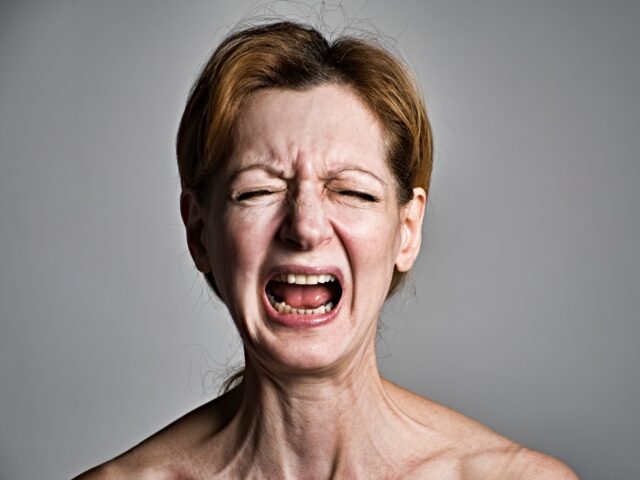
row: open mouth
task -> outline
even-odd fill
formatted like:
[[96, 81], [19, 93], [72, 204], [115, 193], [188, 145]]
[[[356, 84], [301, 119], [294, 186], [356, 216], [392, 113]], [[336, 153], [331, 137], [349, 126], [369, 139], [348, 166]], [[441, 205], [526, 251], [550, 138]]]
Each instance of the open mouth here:
[[338, 280], [333, 274], [302, 274], [285, 272], [276, 275], [266, 284], [266, 292], [268, 300], [275, 310], [284, 314], [311, 315], [324, 314], [328, 313], [338, 305], [342, 294], [342, 289]]

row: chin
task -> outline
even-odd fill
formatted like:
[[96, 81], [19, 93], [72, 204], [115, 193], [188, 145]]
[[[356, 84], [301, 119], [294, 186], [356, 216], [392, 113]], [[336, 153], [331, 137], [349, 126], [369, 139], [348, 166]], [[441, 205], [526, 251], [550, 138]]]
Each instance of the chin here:
[[334, 371], [347, 363], [349, 358], [353, 358], [358, 345], [363, 345], [361, 337], [363, 332], [356, 332], [346, 316], [337, 315], [331, 322], [315, 327], [291, 328], [278, 326], [274, 329], [267, 318], [255, 341], [245, 342], [245, 348], [250, 345], [248, 353], [253, 357], [251, 361], [260, 363], [267, 372], [271, 374], [279, 372], [286, 374], [315, 374]]

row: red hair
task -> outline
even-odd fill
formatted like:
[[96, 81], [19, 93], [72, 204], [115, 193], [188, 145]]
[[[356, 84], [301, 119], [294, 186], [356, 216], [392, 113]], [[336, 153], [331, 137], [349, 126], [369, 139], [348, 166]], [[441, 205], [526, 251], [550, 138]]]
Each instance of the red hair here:
[[[405, 205], [412, 197], [413, 187], [422, 187], [428, 195], [432, 164], [432, 134], [425, 107], [417, 84], [403, 63], [391, 53], [374, 42], [349, 36], [342, 36], [331, 42], [315, 29], [305, 25], [285, 21], [247, 28], [231, 34], [216, 49], [195, 82], [182, 117], [177, 137], [177, 156], [182, 188], [193, 188], [200, 203], [206, 206], [210, 196], [211, 180], [230, 153], [233, 128], [247, 98], [259, 89], [268, 88], [305, 89], [328, 83], [336, 83], [350, 87], [375, 114], [383, 126], [387, 148], [387, 161], [396, 181], [398, 202]], [[395, 271], [387, 295], [397, 292], [407, 274]], [[212, 288], [217, 292], [213, 276], [209, 273], [204, 275]]]

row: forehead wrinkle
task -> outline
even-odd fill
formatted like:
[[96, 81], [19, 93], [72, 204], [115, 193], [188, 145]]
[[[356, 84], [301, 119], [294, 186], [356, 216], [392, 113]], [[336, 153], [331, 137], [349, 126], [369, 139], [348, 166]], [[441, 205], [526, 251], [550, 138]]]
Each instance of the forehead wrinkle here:
[[[321, 177], [344, 168], [348, 164], [381, 180], [388, 172], [386, 135], [378, 118], [359, 97], [347, 88], [332, 86], [316, 87], [310, 90], [324, 90], [322, 95], [309, 96], [310, 92], [269, 89], [255, 94], [238, 119], [236, 135], [240, 163], [246, 164], [248, 160], [268, 163], [278, 168], [288, 177], [302, 171]], [[341, 108], [324, 108], [330, 102], [341, 101]], [[371, 157], [384, 160], [382, 166]], [[263, 111], [264, 107], [270, 112], [267, 116]], [[381, 166], [386, 171], [379, 171]]]
[[[385, 146], [380, 135], [374, 148], [372, 142], [366, 143], [363, 135], [354, 142], [354, 136], [347, 132], [337, 129], [321, 130], [313, 128], [313, 133], [309, 135], [301, 135], [302, 141], [295, 139], [289, 139], [287, 153], [287, 168], [290, 164], [293, 171], [304, 172], [308, 174], [315, 172], [318, 177], [325, 179], [336, 175], [342, 172], [354, 171], [369, 175], [380, 182], [384, 187], [388, 183], [383, 178], [388, 169], [385, 152]], [[378, 163], [366, 160], [373, 157], [383, 160], [380, 165], [385, 171], [378, 171], [373, 167]], [[356, 121], [354, 127], [361, 131], [367, 128]], [[370, 126], [378, 127], [377, 121], [372, 121]]]
[[247, 171], [256, 170], [260, 170], [264, 171], [270, 175], [275, 177], [282, 178], [284, 177], [284, 171], [266, 163], [260, 162], [254, 162], [240, 168], [232, 172], [229, 179], [231, 183], [237, 179], [241, 174]]
[[[261, 169], [275, 176], [282, 178], [285, 176], [285, 162], [282, 157], [278, 152], [278, 148], [270, 140], [268, 135], [260, 135], [259, 132], [264, 129], [258, 129], [256, 135], [247, 135], [249, 134], [238, 135], [241, 140], [236, 143], [233, 150], [228, 167], [231, 179], [234, 179], [242, 173], [249, 170], [256, 169]], [[240, 128], [237, 130], [244, 130], [247, 128]]]

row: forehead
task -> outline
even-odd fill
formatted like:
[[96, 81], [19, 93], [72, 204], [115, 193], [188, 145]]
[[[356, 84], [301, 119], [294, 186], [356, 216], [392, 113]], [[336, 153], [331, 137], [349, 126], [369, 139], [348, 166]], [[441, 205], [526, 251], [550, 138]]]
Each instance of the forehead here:
[[232, 158], [233, 167], [241, 168], [247, 164], [259, 161], [267, 161], [273, 166], [285, 169], [302, 160], [330, 168], [346, 162], [381, 173], [386, 169], [385, 148], [382, 128], [377, 118], [358, 96], [347, 87], [334, 84], [329, 84], [302, 90], [280, 89], [271, 88], [259, 91], [250, 97], [241, 114], [234, 130], [234, 146]]

